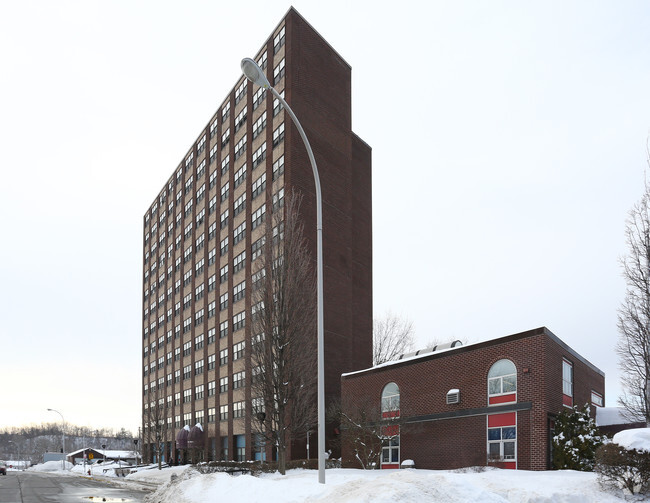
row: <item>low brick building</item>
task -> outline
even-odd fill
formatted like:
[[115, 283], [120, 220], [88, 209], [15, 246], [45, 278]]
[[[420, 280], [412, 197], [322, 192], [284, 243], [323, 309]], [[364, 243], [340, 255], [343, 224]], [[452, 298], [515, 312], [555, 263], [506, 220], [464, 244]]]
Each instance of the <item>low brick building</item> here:
[[[402, 460], [411, 459], [417, 468], [448, 469], [492, 463], [505, 468], [533, 470], [544, 470], [550, 467], [552, 430], [555, 416], [566, 406], [590, 404], [593, 416], [597, 406], [604, 406], [605, 374], [563, 342], [544, 326], [536, 329], [484, 342], [410, 356], [398, 361], [343, 375], [341, 385], [343, 411], [350, 410], [364, 403], [370, 404], [366, 420], [373, 421], [372, 406], [376, 407], [375, 424], [385, 424], [386, 437], [381, 454], [381, 468], [398, 468]], [[359, 466], [353, 447], [343, 434], [342, 454], [346, 466]]]

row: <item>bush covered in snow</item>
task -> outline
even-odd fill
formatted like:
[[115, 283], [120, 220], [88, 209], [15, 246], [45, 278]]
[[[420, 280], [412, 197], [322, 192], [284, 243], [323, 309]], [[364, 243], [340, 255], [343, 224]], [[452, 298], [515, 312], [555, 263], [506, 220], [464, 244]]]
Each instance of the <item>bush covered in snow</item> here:
[[618, 487], [631, 494], [650, 492], [650, 452], [633, 449], [628, 449], [615, 443], [610, 443], [600, 447], [597, 452], [595, 470], [599, 475], [601, 483], [606, 486]]
[[603, 443], [604, 438], [600, 435], [595, 423], [589, 414], [589, 406], [585, 405], [581, 411], [576, 406], [564, 409], [557, 417], [555, 423], [555, 434], [553, 438], [553, 467], [557, 469], [568, 469], [584, 471], [593, 471], [596, 451]]

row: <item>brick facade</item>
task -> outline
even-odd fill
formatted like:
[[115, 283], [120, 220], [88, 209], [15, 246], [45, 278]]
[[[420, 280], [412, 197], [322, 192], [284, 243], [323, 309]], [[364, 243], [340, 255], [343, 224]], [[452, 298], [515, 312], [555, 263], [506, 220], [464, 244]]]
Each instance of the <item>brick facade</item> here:
[[[251, 422], [250, 358], [252, 245], [263, 235], [263, 225], [253, 229], [252, 216], [265, 205], [268, 219], [277, 196], [283, 189], [287, 196], [294, 190], [303, 196], [301, 214], [315, 264], [316, 228], [315, 190], [312, 170], [301, 137], [287, 114], [276, 105], [270, 92], [259, 94], [259, 89], [241, 75], [145, 213], [143, 235], [143, 353], [142, 405], [145, 448], [153, 442], [151, 410], [160, 399], [165, 403], [163, 420], [168, 426], [161, 439], [165, 444], [165, 458], [180, 459], [175, 439], [181, 428], [200, 422], [204, 427], [203, 459], [251, 459], [274, 456], [271, 447], [256, 447]], [[282, 93], [300, 120], [313, 149], [321, 181], [323, 197], [325, 357], [326, 403], [340, 397], [340, 374], [372, 364], [372, 252], [371, 149], [351, 131], [351, 68], [292, 7], [254, 56], [277, 91]], [[288, 459], [305, 457], [304, 441], [294, 442]], [[234, 388], [235, 374], [245, 373], [244, 385]], [[235, 286], [247, 284], [244, 296], [234, 297]], [[246, 343], [240, 358], [234, 359], [236, 345]], [[275, 133], [284, 125], [284, 136], [277, 142]], [[242, 225], [246, 225], [242, 239], [235, 239]], [[228, 378], [227, 389], [220, 389], [221, 380]], [[247, 323], [235, 323], [242, 312]], [[312, 458], [318, 452], [312, 436]], [[260, 124], [265, 113], [265, 128], [252, 126]], [[221, 361], [221, 351], [228, 351], [227, 359]], [[283, 170], [273, 168], [283, 159]], [[234, 211], [243, 197], [245, 205]], [[228, 417], [219, 418], [222, 407]]]
[[[580, 406], [590, 402], [592, 390], [605, 397], [604, 374], [544, 327], [485, 342], [432, 353], [342, 376], [341, 382], [344, 407], [367, 396], [380, 404], [383, 387], [392, 381], [399, 386], [402, 421], [400, 460], [413, 459], [419, 468], [446, 469], [487, 464], [488, 424], [516, 427], [516, 455], [511, 467], [530, 470], [543, 470], [549, 468], [550, 450], [549, 432], [554, 416], [563, 408], [563, 384], [562, 363], [564, 359], [573, 364], [573, 403]], [[503, 359], [510, 360], [516, 368], [516, 393], [496, 396], [491, 405], [488, 396], [488, 372], [496, 362]], [[343, 457], [346, 466], [356, 466], [349, 446], [343, 445]], [[447, 405], [446, 394], [453, 389], [460, 390], [460, 402]]]

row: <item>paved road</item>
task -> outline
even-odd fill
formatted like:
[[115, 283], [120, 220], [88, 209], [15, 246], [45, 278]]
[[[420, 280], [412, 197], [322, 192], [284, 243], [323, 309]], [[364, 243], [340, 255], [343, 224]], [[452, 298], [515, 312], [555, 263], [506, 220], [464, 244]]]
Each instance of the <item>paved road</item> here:
[[124, 483], [119, 484], [109, 481], [91, 479], [83, 477], [50, 473], [9, 471], [6, 476], [0, 476], [0, 503], [75, 503], [104, 501], [109, 502], [141, 502], [148, 492], [138, 488], [123, 487]]

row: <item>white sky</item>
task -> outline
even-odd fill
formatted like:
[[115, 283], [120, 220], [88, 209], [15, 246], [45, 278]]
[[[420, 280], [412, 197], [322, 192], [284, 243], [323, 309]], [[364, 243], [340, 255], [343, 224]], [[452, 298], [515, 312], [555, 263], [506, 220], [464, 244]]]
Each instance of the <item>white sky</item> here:
[[[616, 312], [625, 292], [617, 259], [625, 252], [623, 231], [627, 212], [641, 194], [650, 117], [650, 4], [642, 1], [490, 1], [319, 2], [296, 0], [294, 6], [352, 66], [353, 128], [373, 149], [374, 247], [374, 314], [392, 311], [413, 319], [420, 347], [432, 339], [462, 338], [473, 342], [545, 326], [607, 373], [607, 405], [614, 405], [620, 389], [615, 352]], [[46, 408], [61, 410], [67, 421], [82, 425], [136, 428], [140, 424], [142, 215], [238, 78], [240, 58], [254, 55], [289, 8], [285, 2], [143, 1], [0, 1], [0, 157], [1, 161], [0, 334], [0, 427], [60, 419]]]

